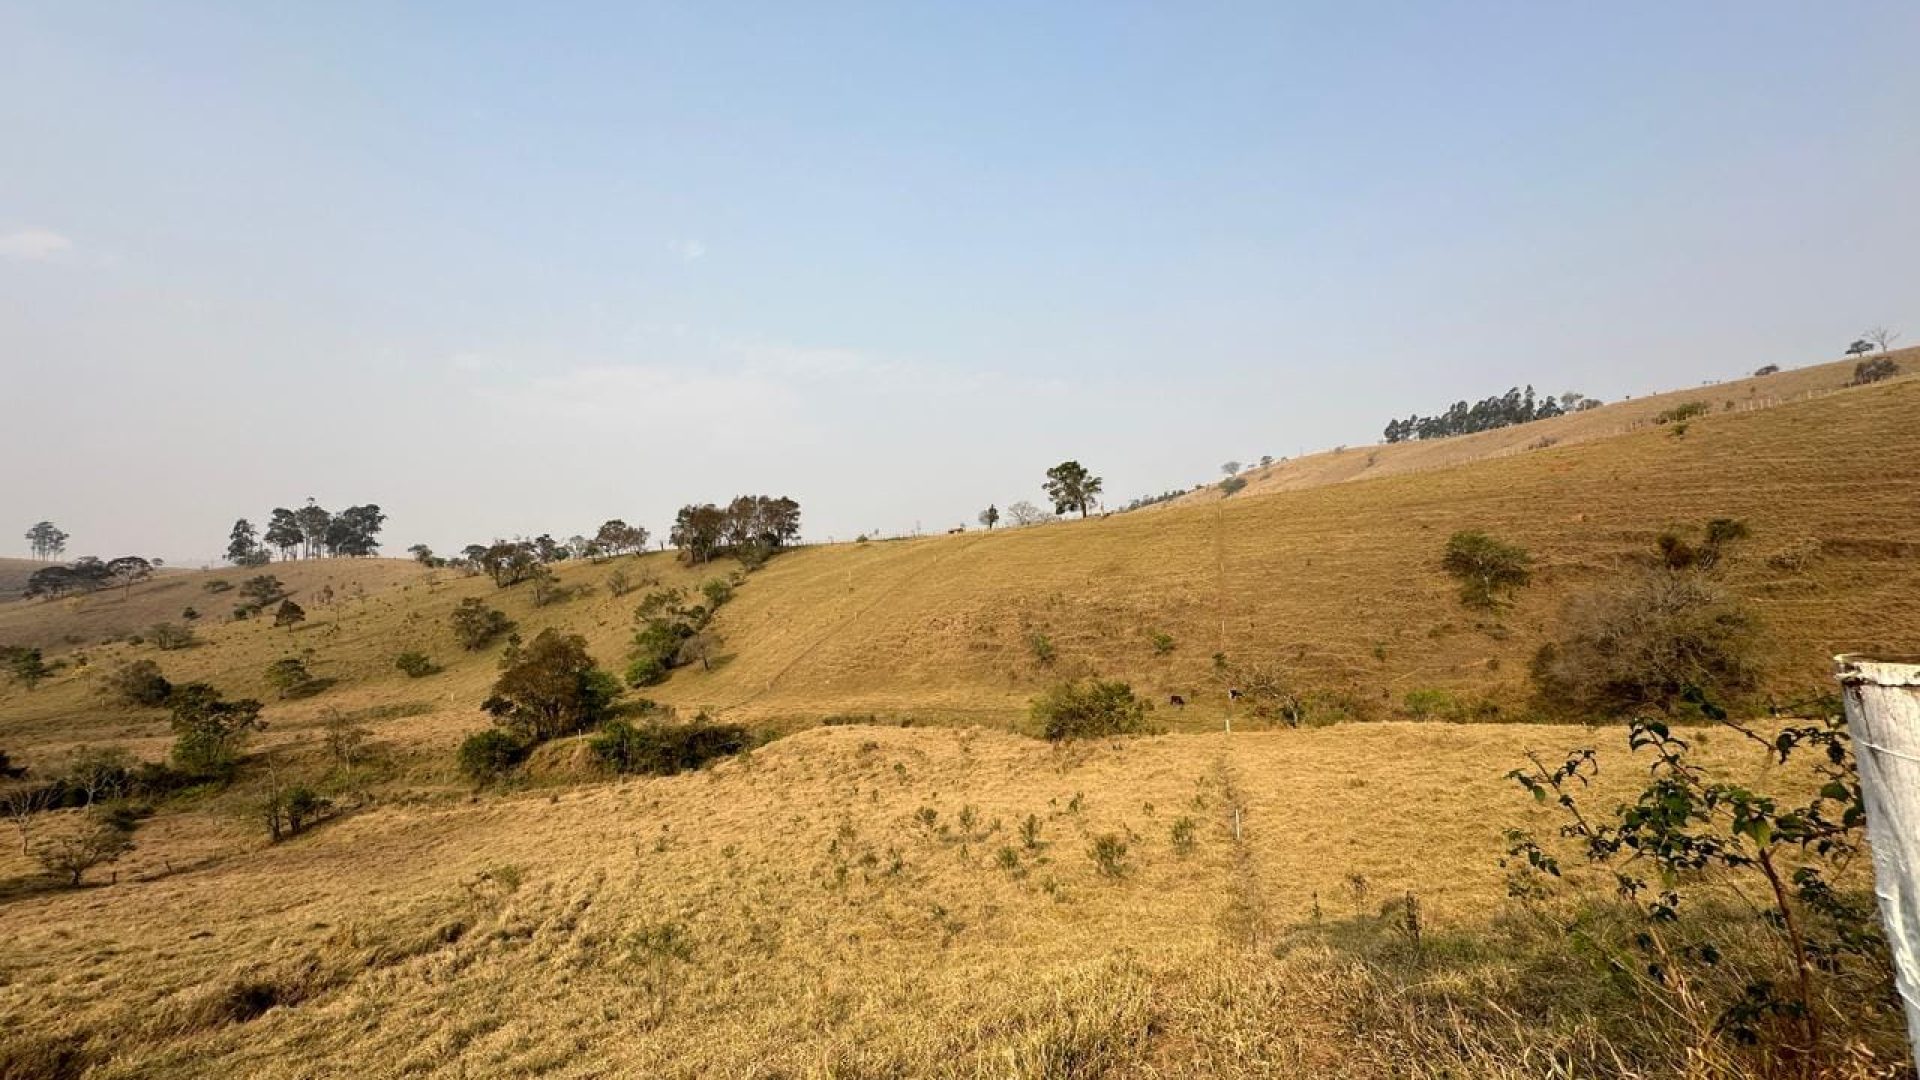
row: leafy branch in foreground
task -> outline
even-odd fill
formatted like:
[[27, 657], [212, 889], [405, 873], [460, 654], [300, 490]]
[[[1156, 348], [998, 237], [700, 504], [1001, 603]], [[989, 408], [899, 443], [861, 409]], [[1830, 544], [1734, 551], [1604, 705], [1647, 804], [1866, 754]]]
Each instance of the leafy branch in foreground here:
[[[1583, 806], [1583, 793], [1600, 769], [1592, 749], [1575, 750], [1556, 766], [1531, 757], [1531, 766], [1507, 774], [1538, 801], [1555, 803], [1566, 814], [1559, 835], [1576, 842], [1585, 861], [1610, 868], [1617, 891], [1645, 920], [1633, 943], [1647, 956], [1645, 977], [1683, 1009], [1699, 1006], [1706, 995], [1697, 976], [1722, 964], [1725, 956], [1710, 940], [1679, 944], [1669, 930], [1679, 921], [1683, 904], [1719, 885], [1750, 901], [1787, 956], [1786, 971], [1748, 973], [1741, 990], [1715, 1005], [1712, 1032], [1749, 1046], [1766, 1044], [1802, 1076], [1818, 1076], [1823, 1052], [1823, 1010], [1833, 1008], [1817, 986], [1855, 961], [1882, 975], [1887, 955], [1870, 897], [1835, 887], [1831, 880], [1864, 845], [1865, 813], [1849, 735], [1835, 700], [1824, 697], [1812, 711], [1818, 719], [1785, 727], [1770, 737], [1734, 720], [1697, 690], [1686, 696], [1705, 716], [1763, 747], [1776, 766], [1804, 761], [1813, 781], [1811, 797], [1780, 797], [1715, 777], [1692, 759], [1692, 745], [1659, 720], [1636, 719], [1627, 739], [1634, 754], [1651, 753], [1650, 779], [1636, 797], [1604, 814]], [[1522, 875], [1562, 876], [1560, 860], [1522, 830], [1510, 830], [1508, 860]]]

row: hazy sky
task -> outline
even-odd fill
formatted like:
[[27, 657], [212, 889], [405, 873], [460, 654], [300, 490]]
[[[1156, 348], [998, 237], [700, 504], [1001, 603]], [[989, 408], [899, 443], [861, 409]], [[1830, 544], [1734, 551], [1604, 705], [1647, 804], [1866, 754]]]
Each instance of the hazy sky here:
[[1387, 418], [1527, 384], [1613, 397], [1827, 358], [1876, 322], [1920, 336], [1920, 3], [1081, 4], [226, 4], [0, 0], [0, 552], [24, 552], [26, 526], [50, 517], [74, 534], [69, 553], [217, 556], [231, 521], [314, 496], [330, 507], [373, 500], [388, 510], [387, 552], [547, 531], [564, 538], [616, 515], [661, 533], [680, 504], [760, 491], [799, 498], [809, 538], [952, 527], [992, 501], [1039, 500], [1044, 467], [1075, 456], [1106, 477], [1109, 503], [1213, 478], [1219, 461], [1374, 441]]

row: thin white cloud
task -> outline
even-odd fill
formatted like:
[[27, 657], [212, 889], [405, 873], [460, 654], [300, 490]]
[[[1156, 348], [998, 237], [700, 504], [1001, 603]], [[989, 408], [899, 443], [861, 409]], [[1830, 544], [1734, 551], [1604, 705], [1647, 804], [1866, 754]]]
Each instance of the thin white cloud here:
[[670, 250], [680, 258], [683, 262], [692, 263], [704, 258], [708, 250], [704, 242], [697, 239], [686, 239], [672, 242], [669, 246]]
[[0, 258], [16, 261], [44, 261], [55, 257], [71, 249], [73, 245], [70, 239], [52, 230], [37, 228], [28, 228], [0, 235]]

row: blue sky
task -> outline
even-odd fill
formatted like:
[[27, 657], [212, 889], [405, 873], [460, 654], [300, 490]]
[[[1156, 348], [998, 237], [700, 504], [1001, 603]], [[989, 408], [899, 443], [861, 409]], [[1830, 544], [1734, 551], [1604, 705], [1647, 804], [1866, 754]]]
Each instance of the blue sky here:
[[216, 555], [232, 520], [313, 497], [386, 506], [390, 547], [587, 531], [613, 515], [662, 531], [680, 504], [760, 491], [800, 498], [810, 538], [951, 527], [992, 501], [1036, 500], [1045, 467], [1075, 456], [1105, 476], [1111, 502], [1212, 478], [1220, 461], [1372, 441], [1386, 419], [1527, 383], [1610, 398], [1831, 357], [1870, 324], [1919, 332], [1920, 5], [1902, 4], [900, 4], [636, 5], [0, 3], [0, 355], [9, 420], [0, 429], [0, 551], [43, 516], [73, 532], [73, 553], [143, 551], [186, 561]]

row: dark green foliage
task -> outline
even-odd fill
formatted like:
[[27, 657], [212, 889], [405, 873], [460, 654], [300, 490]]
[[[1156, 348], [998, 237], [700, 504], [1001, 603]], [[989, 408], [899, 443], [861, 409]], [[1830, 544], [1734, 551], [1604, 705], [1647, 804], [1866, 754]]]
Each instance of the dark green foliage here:
[[1557, 399], [1551, 395], [1537, 400], [1533, 387], [1529, 386], [1523, 391], [1517, 387], [1510, 389], [1505, 395], [1485, 398], [1473, 405], [1464, 400], [1456, 402], [1442, 415], [1423, 417], [1416, 415], [1388, 422], [1383, 436], [1389, 444], [1416, 438], [1425, 440], [1489, 430], [1553, 417], [1598, 406], [1599, 402], [1572, 391]]
[[285, 657], [270, 664], [266, 671], [266, 679], [282, 699], [306, 696], [314, 690], [316, 681], [303, 660], [297, 657]]
[[666, 679], [673, 668], [696, 661], [707, 667], [719, 643], [718, 637], [706, 629], [714, 611], [732, 598], [735, 585], [717, 577], [704, 583], [701, 590], [709, 602], [706, 606], [685, 603], [686, 595], [681, 589], [663, 589], [649, 593], [634, 610], [638, 626], [629, 655], [630, 662], [625, 674], [628, 684], [636, 687], [656, 685]]
[[157, 648], [163, 651], [176, 651], [190, 646], [196, 641], [190, 626], [165, 622], [155, 624], [149, 630], [147, 636]]
[[427, 655], [417, 651], [407, 651], [396, 657], [395, 664], [396, 668], [411, 678], [422, 678], [436, 673], [440, 670]]
[[1099, 875], [1110, 878], [1119, 878], [1125, 876], [1129, 869], [1126, 861], [1129, 847], [1125, 839], [1118, 834], [1106, 833], [1095, 836], [1089, 848], [1089, 854]]
[[1708, 522], [1704, 528], [1702, 539], [1696, 543], [1676, 531], [1663, 532], [1655, 540], [1662, 563], [1670, 570], [1680, 571], [1692, 569], [1711, 570], [1719, 563], [1729, 545], [1750, 535], [1749, 527], [1739, 519], [1717, 518]]
[[283, 599], [276, 610], [274, 621], [275, 627], [291, 627], [305, 620], [306, 616], [304, 609], [291, 599]]
[[1706, 402], [1692, 401], [1675, 406], [1662, 411], [1653, 418], [1655, 425], [1680, 424], [1710, 412], [1711, 408]]
[[1048, 740], [1061, 740], [1155, 733], [1147, 717], [1151, 705], [1136, 698], [1125, 682], [1093, 679], [1082, 683], [1061, 683], [1050, 688], [1031, 704], [1031, 715]]
[[[1886, 947], [1868, 896], [1845, 893], [1828, 880], [1864, 850], [1866, 818], [1849, 732], [1835, 699], [1791, 708], [1790, 715], [1814, 715], [1817, 719], [1772, 733], [1746, 729], [1697, 689], [1686, 695], [1700, 714], [1765, 748], [1771, 770], [1803, 765], [1804, 783], [1789, 783], [1789, 790], [1815, 794], [1772, 795], [1716, 778], [1691, 758], [1691, 745], [1658, 720], [1634, 720], [1627, 741], [1633, 753], [1651, 755], [1650, 779], [1636, 798], [1611, 810], [1585, 803], [1584, 792], [1600, 769], [1593, 750], [1576, 750], [1555, 767], [1534, 759], [1531, 766], [1508, 774], [1538, 802], [1558, 804], [1566, 812], [1560, 835], [1576, 842], [1579, 858], [1611, 870], [1614, 888], [1637, 912], [1645, 924], [1634, 940], [1650, 975], [1649, 991], [1673, 996], [1689, 1008], [1716, 985], [1710, 977], [1723, 955], [1710, 941], [1676, 947], [1669, 942], [1685, 906], [1710, 903], [1727, 884], [1756, 903], [1787, 960], [1770, 975], [1764, 967], [1741, 973], [1738, 992], [1718, 991], [1716, 1031], [1762, 1050], [1767, 1060], [1792, 1062], [1798, 1075], [1822, 1076], [1821, 1059], [1836, 1051], [1822, 1029], [1823, 983], [1855, 975], [1882, 984]], [[1560, 856], [1520, 830], [1510, 830], [1508, 860], [1523, 888], [1530, 879], [1560, 877]]]
[[150, 708], [165, 705], [172, 690], [172, 685], [163, 675], [157, 663], [148, 658], [125, 663], [108, 675], [105, 684], [105, 691], [121, 704]]
[[4, 669], [10, 679], [31, 689], [53, 672], [44, 661], [41, 650], [36, 647], [14, 646], [0, 646], [0, 669]]
[[1244, 489], [1249, 482], [1243, 477], [1235, 475], [1227, 477], [1221, 482], [1219, 486], [1223, 496], [1229, 497]]
[[654, 686], [664, 682], [670, 674], [670, 670], [656, 655], [642, 654], [631, 660], [624, 673], [627, 684], [636, 688]]
[[567, 735], [595, 726], [609, 715], [612, 703], [621, 691], [615, 679], [592, 663], [584, 637], [544, 629], [501, 674], [483, 708], [500, 724], [525, 740], [535, 742]]
[[485, 647], [513, 628], [515, 624], [503, 612], [489, 607], [477, 598], [463, 599], [450, 617], [450, 624], [458, 643], [468, 651], [476, 651]]
[[249, 578], [240, 585], [239, 593], [242, 598], [257, 608], [263, 608], [287, 596], [285, 588], [278, 578], [272, 575], [263, 574]]
[[231, 778], [247, 734], [260, 727], [261, 703], [254, 699], [226, 700], [212, 685], [197, 682], [176, 686], [168, 702], [172, 713], [170, 724], [176, 738], [172, 754], [175, 765], [191, 779], [223, 782]]
[[610, 721], [588, 742], [596, 757], [617, 772], [665, 775], [698, 768], [716, 758], [741, 753], [753, 744], [748, 730], [741, 725], [710, 723], [703, 717], [690, 724], [679, 724], [655, 720], [636, 725], [621, 719]]
[[461, 744], [458, 751], [459, 770], [470, 779], [483, 784], [497, 780], [508, 774], [524, 760], [530, 751], [530, 745], [508, 731], [498, 728], [490, 728], [467, 737]]
[[1503, 542], [1478, 531], [1459, 531], [1449, 537], [1441, 562], [1442, 568], [1461, 582], [1461, 602], [1469, 606], [1485, 609], [1493, 609], [1530, 581], [1531, 556], [1522, 548]]
[[1077, 461], [1069, 460], [1047, 470], [1043, 489], [1053, 503], [1056, 513], [1063, 514], [1076, 509], [1084, 519], [1104, 487], [1102, 479], [1094, 475]]

